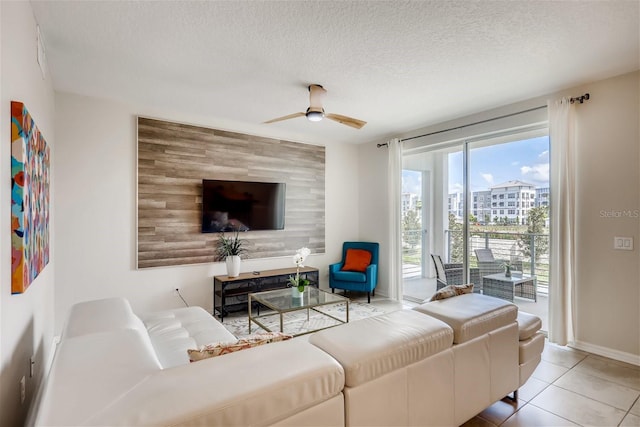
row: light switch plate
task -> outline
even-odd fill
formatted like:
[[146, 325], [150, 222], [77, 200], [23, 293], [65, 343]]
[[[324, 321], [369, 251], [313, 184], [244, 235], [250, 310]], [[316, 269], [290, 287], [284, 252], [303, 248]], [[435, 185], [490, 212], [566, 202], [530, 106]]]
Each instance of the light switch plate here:
[[631, 237], [614, 237], [614, 249], [619, 250], [627, 250], [632, 251], [633, 249], [633, 238]]

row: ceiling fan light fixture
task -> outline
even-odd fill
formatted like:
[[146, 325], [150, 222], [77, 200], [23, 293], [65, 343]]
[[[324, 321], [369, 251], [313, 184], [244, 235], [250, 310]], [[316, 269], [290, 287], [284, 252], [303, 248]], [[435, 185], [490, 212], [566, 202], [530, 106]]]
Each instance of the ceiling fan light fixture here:
[[322, 111], [307, 111], [306, 114], [305, 114], [308, 120], [313, 122], [317, 122], [322, 120], [324, 116], [324, 112]]
[[326, 114], [322, 106], [322, 97], [328, 92], [320, 85], [314, 84], [308, 86], [310, 106], [306, 110], [305, 112], [299, 112], [280, 117], [266, 121], [265, 124], [278, 122], [304, 116], [311, 122], [317, 122], [322, 121], [325, 117], [329, 120], [357, 129], [361, 129], [367, 122], [358, 119], [333, 113]]

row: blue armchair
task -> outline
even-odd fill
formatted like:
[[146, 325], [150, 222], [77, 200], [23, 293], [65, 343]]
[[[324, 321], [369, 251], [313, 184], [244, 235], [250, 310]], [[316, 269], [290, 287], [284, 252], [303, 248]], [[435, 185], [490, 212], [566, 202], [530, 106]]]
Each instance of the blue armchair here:
[[[342, 262], [329, 265], [329, 283], [333, 293], [337, 289], [367, 292], [369, 304], [372, 293], [375, 297], [375, 289], [377, 285], [379, 252], [379, 243], [365, 242], [343, 242]], [[347, 249], [361, 249], [371, 252], [371, 261], [365, 272], [349, 271], [343, 271], [341, 270], [345, 262]]]

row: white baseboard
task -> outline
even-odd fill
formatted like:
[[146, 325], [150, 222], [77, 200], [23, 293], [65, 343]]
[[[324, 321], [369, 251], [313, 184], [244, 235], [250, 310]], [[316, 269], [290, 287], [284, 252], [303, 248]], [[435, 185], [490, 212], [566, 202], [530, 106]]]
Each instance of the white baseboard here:
[[640, 355], [620, 351], [580, 341], [575, 342], [568, 345], [573, 348], [619, 361], [635, 365], [640, 367]]

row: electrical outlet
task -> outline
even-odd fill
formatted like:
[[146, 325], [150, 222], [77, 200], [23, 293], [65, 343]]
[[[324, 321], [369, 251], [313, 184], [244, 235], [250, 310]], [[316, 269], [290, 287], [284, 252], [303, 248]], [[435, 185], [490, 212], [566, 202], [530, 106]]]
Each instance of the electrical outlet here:
[[20, 400], [21, 404], [23, 404], [26, 398], [26, 383], [25, 376], [23, 376], [20, 381]]

